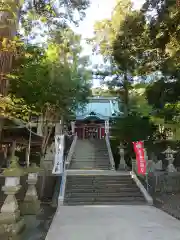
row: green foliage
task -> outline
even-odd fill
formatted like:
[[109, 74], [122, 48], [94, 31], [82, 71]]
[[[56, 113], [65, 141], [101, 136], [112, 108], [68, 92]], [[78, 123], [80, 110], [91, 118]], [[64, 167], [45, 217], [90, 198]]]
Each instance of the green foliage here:
[[115, 124], [113, 132], [113, 136], [120, 142], [120, 141], [124, 141], [128, 143], [132, 143], [134, 141], [142, 140], [146, 140], [153, 136], [153, 132], [154, 133], [156, 129], [155, 127], [148, 117], [143, 117], [137, 114], [132, 114], [124, 118], [117, 120], [116, 124]]
[[146, 1], [141, 11], [145, 14], [151, 13], [152, 9], [156, 14], [155, 16], [150, 15], [149, 20], [149, 40], [151, 43], [151, 50], [155, 50], [153, 51], [157, 53], [154, 55], [154, 59], [150, 57], [149, 59], [154, 62], [156, 62], [157, 67], [165, 76], [169, 76], [175, 78], [179, 78], [180, 74], [180, 64], [179, 66], [180, 58], [180, 36], [179, 32], [180, 24], [180, 9], [177, 5], [176, 0], [169, 1], [153, 0], [149, 0], [151, 1]]
[[96, 47], [104, 57], [106, 61], [107, 60], [112, 63], [109, 71], [105, 71], [105, 75], [111, 76], [111, 79], [108, 83], [111, 88], [117, 88], [120, 90], [121, 94], [124, 104], [125, 115], [127, 115], [129, 111], [129, 92], [132, 87], [132, 77], [140, 73], [143, 74], [143, 70], [142, 63], [145, 67], [145, 63], [142, 60], [142, 56], [144, 52], [144, 48], [149, 46], [147, 39], [147, 30], [145, 22], [145, 16], [140, 12], [132, 10], [132, 5], [130, 1], [119, 0], [114, 10], [110, 21], [105, 19], [101, 22], [96, 23], [95, 28], [95, 32], [96, 36], [95, 39], [98, 43], [98, 47]]
[[28, 105], [34, 106], [38, 112], [45, 113], [47, 108], [53, 112], [56, 118], [61, 114], [68, 114], [74, 111], [78, 106], [80, 104], [85, 102], [90, 93], [89, 77], [85, 68], [85, 64], [81, 64], [81, 68], [78, 67], [78, 61], [80, 61], [79, 53], [80, 51], [80, 38], [74, 34], [71, 30], [65, 30], [61, 35], [65, 37], [67, 33], [72, 37], [59, 39], [59, 43], [56, 43], [55, 38], [53, 38], [54, 42], [49, 42], [47, 50], [45, 50], [39, 47], [30, 45], [24, 46], [24, 54], [21, 59], [17, 59], [20, 63], [19, 68], [14, 69], [14, 73], [11, 77], [11, 93], [16, 94], [16, 97], [23, 98]]
[[92, 90], [92, 94], [95, 96], [106, 96], [107, 97], [118, 96], [117, 92], [116, 92], [112, 90], [105, 90], [101, 88], [95, 88]]
[[17, 98], [16, 96], [12, 95], [8, 95], [8, 96], [0, 98], [0, 115], [9, 119], [14, 119], [12, 118], [20, 119], [27, 122], [27, 120], [28, 122], [31, 115], [33, 115], [34, 116], [40, 114], [35, 110], [35, 106], [33, 105], [27, 105], [24, 100], [23, 98]]
[[151, 116], [153, 110], [151, 105], [149, 105], [147, 100], [146, 98], [145, 89], [144, 87], [140, 88], [142, 87], [137, 88], [137, 85], [136, 88], [132, 89], [130, 92], [130, 99], [129, 101], [130, 111], [136, 113], [140, 114], [142, 116]]
[[[20, 12], [20, 21], [24, 30], [25, 30], [26, 35], [31, 35], [31, 37], [35, 37], [35, 33], [34, 33], [32, 28], [37, 27], [41, 30], [42, 34], [46, 34], [46, 31], [49, 31], [49, 29], [54, 29], [54, 27], [58, 26], [63, 30], [64, 27], [67, 27], [69, 22], [72, 22], [77, 25], [79, 21], [83, 19], [85, 15], [85, 11], [87, 7], [89, 7], [90, 3], [89, 0], [82, 0], [78, 1], [74, 0], [60, 0], [56, 1], [46, 0], [34, 0], [36, 1], [26, 0], [28, 1], [24, 1], [24, 4]], [[42, 27], [43, 25], [44, 29], [43, 31]]]

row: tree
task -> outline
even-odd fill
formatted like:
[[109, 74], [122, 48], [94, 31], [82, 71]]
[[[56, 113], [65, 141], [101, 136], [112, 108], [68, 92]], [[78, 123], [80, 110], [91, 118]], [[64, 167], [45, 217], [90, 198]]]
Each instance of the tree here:
[[11, 71], [13, 58], [16, 54], [15, 50], [12, 46], [14, 37], [15, 37], [16, 33], [16, 28], [18, 20], [18, 10], [20, 6], [20, 2], [19, 0], [11, 1], [11, 0], [7, 2], [2, 1], [0, 4], [0, 16], [1, 20], [0, 29], [0, 81], [1, 83], [0, 94], [5, 95], [7, 95], [7, 87], [8, 83], [7, 78], [7, 74]]
[[[20, 67], [14, 69], [14, 73], [11, 77], [12, 81], [10, 81], [11, 85], [11, 93], [16, 95], [19, 98], [23, 98], [26, 104], [30, 106], [34, 106], [36, 111], [43, 115], [43, 133], [44, 139], [42, 147], [42, 154], [44, 154], [46, 149], [49, 138], [53, 128], [53, 123], [58, 121], [62, 117], [73, 113], [80, 105], [85, 103], [90, 93], [90, 88], [88, 74], [84, 74], [87, 72], [84, 66], [79, 67], [78, 62], [81, 60], [79, 56], [80, 46], [80, 38], [75, 35], [71, 30], [67, 30], [71, 33], [71, 38], [62, 38], [60, 43], [51, 42], [46, 50], [36, 46], [28, 45], [24, 50], [24, 56], [22, 55], [21, 63]], [[68, 34], [66, 29], [64, 34]], [[51, 125], [46, 124], [51, 122]]]
[[95, 39], [98, 43], [98, 48], [96, 47], [106, 60], [110, 61], [110, 65], [109, 71], [104, 73], [105, 76], [109, 75], [112, 77], [108, 83], [111, 88], [119, 88], [121, 97], [123, 98], [125, 107], [124, 110], [126, 116], [129, 111], [129, 90], [131, 89], [131, 85], [133, 81], [133, 77], [143, 70], [139, 68], [141, 57], [144, 51], [144, 46], [147, 41], [144, 41], [146, 36], [146, 31], [145, 18], [143, 14], [137, 11], [132, 11], [132, 5], [130, 1], [126, 1], [120, 0], [114, 10], [112, 15], [111, 20], [104, 20], [95, 24], [95, 32], [96, 36]]
[[[56, 2], [58, 6], [52, 1], [39, 0], [35, 1], [28, 0], [24, 1], [16, 0], [11, 0], [7, 1], [2, 1], [0, 4], [0, 16], [1, 20], [0, 27], [0, 83], [0, 99], [7, 95], [9, 88], [9, 82], [8, 75], [11, 71], [15, 60], [18, 56], [19, 52], [18, 51], [19, 47], [17, 47], [17, 39], [16, 37], [18, 34], [17, 30], [19, 25], [19, 21], [21, 22], [21, 26], [25, 29], [28, 34], [31, 32], [34, 23], [35, 26], [38, 22], [33, 19], [39, 19], [41, 23], [46, 22], [49, 27], [51, 23], [56, 24], [63, 25], [64, 20], [72, 20], [74, 15], [74, 11], [78, 11], [82, 17], [84, 15], [84, 11], [89, 4], [88, 0], [84, 1], [64, 0], [60, 0]], [[57, 10], [57, 8], [63, 6], [67, 11], [63, 14]], [[0, 136], [3, 124], [3, 119], [0, 123]], [[2, 98], [1, 102], [4, 101]]]
[[149, 36], [152, 44], [151, 48], [154, 48], [158, 54], [157, 54], [155, 59], [158, 64], [158, 68], [163, 74], [163, 75], [167, 76], [171, 78], [179, 78], [180, 74], [179, 55], [180, 57], [180, 37], [179, 33], [180, 17], [180, 10], [177, 6], [176, 0], [169, 1], [159, 0], [149, 0], [143, 5], [142, 12], [147, 15], [152, 12], [157, 13], [153, 15], [149, 15], [149, 28], [150, 32]]
[[131, 89], [129, 96], [130, 94], [129, 104], [130, 108], [130, 112], [135, 113], [137, 113], [141, 115], [142, 116], [146, 117], [150, 117], [152, 114], [153, 109], [151, 105], [148, 102], [146, 96], [146, 87], [145, 83], [144, 85], [140, 84], [142, 85], [136, 84], [132, 90]]
[[[134, 113], [132, 114], [131, 114], [125, 118], [119, 119], [115, 124], [113, 133], [112, 133], [115, 138], [119, 140], [119, 142], [123, 142], [124, 141], [129, 144], [132, 144], [133, 141], [146, 140], [152, 138], [153, 134], [156, 129], [154, 125], [151, 121], [149, 117], [144, 117], [139, 114], [135, 113]], [[143, 128], [143, 132], [142, 130]]]

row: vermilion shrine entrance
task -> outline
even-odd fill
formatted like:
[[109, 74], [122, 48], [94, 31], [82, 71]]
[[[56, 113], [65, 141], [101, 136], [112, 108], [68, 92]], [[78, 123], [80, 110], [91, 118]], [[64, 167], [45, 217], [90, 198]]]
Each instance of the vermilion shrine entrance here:
[[88, 99], [88, 103], [82, 108], [84, 109], [78, 109], [76, 113], [76, 116], [75, 121], [71, 122], [72, 134], [76, 133], [78, 137], [78, 138], [82, 139], [93, 138], [97, 139], [101, 139], [105, 137], [105, 133], [106, 131], [109, 135], [110, 134], [111, 126], [113, 119], [117, 118], [120, 114], [119, 107], [119, 100], [115, 97], [106, 97], [94, 96], [96, 97], [91, 97]]
[[101, 139], [105, 137], [105, 125], [104, 121], [100, 120], [92, 121], [94, 120], [88, 120], [84, 121], [77, 121], [75, 124], [75, 131], [78, 137], [78, 138], [83, 139], [93, 138], [96, 139]]

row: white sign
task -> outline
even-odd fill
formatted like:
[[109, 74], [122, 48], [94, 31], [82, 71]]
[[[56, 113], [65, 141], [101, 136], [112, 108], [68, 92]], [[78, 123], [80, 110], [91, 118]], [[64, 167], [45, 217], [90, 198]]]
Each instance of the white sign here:
[[108, 134], [109, 132], [109, 120], [106, 120], [105, 123], [105, 133]]
[[52, 174], [58, 174], [58, 175], [63, 173], [63, 166], [64, 150], [64, 135], [56, 135], [55, 138], [55, 156], [54, 165], [53, 169]]

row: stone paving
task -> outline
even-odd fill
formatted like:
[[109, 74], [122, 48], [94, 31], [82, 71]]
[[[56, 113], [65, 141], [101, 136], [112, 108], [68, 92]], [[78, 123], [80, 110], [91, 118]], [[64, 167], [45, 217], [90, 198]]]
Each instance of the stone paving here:
[[79, 206], [70, 207], [60, 206], [55, 216], [46, 238], [46, 240], [115, 240], [170, 240], [180, 240], [180, 226], [179, 221], [162, 211], [152, 206], [126, 206], [120, 205], [122, 206]]

